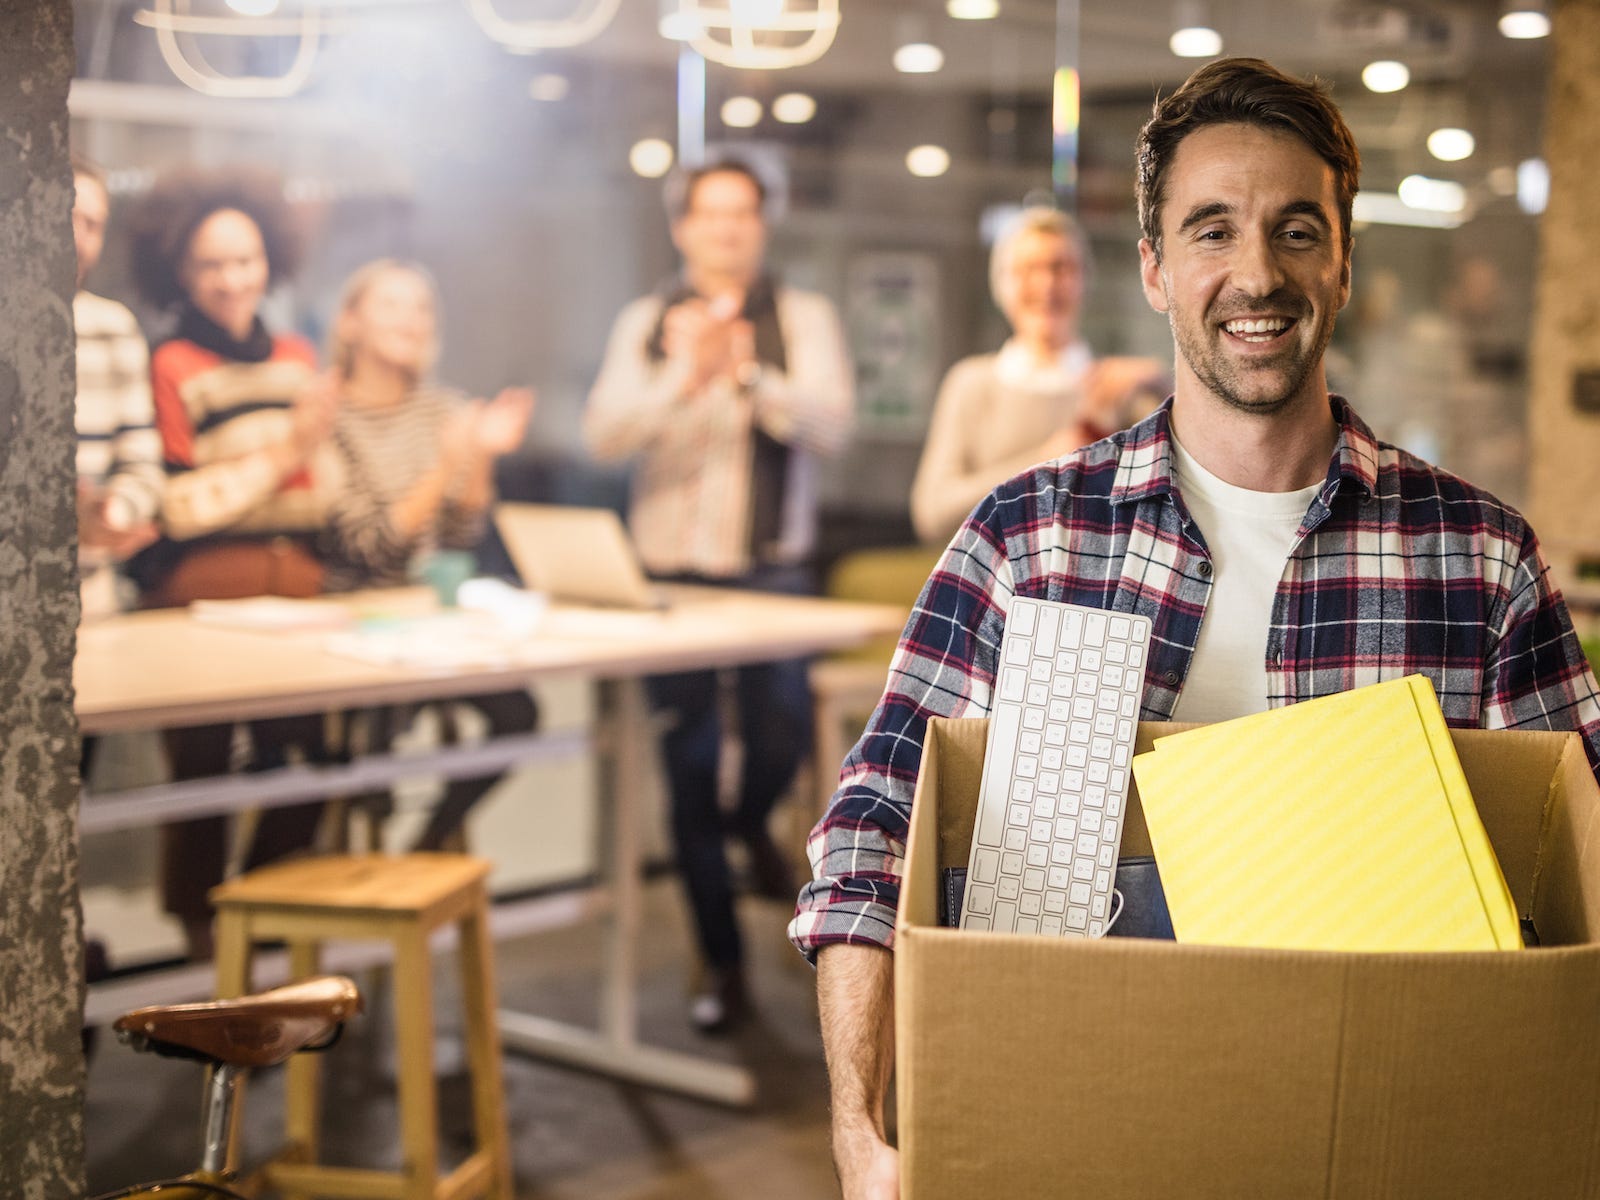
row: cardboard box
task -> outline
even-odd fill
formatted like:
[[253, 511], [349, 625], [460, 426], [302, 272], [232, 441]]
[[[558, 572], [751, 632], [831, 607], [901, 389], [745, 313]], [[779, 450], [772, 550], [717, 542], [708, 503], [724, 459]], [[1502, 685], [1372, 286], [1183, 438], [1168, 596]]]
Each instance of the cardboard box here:
[[[1520, 914], [1533, 919], [1545, 948], [1519, 953], [1355, 954], [1206, 947], [1113, 938], [1095, 942], [961, 932], [937, 928], [939, 868], [966, 864], [982, 769], [986, 720], [931, 722], [911, 823], [895, 953], [898, 1116], [903, 1200], [1051, 1197], [1100, 1198], [1491, 1200], [1600, 1197], [1600, 943], [1600, 795], [1576, 734], [1452, 731], [1458, 753]], [[1143, 814], [1131, 801], [1122, 852], [1150, 853]], [[1147, 723], [1140, 727], [1138, 750], [1183, 727]]]

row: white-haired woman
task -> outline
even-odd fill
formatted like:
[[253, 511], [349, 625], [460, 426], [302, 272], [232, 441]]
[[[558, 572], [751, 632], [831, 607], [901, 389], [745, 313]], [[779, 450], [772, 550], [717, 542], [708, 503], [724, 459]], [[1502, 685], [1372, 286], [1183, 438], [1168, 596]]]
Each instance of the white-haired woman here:
[[[507, 388], [491, 401], [472, 401], [428, 381], [438, 348], [438, 295], [429, 274], [416, 265], [384, 259], [360, 267], [346, 283], [332, 330], [331, 356], [340, 400], [331, 435], [339, 465], [323, 543], [328, 591], [401, 584], [413, 578], [419, 562], [440, 551], [470, 551], [482, 540], [494, 495], [493, 470], [496, 459], [520, 446], [535, 399], [530, 390]], [[414, 847], [435, 850], [455, 839], [468, 812], [499, 776], [452, 781]], [[528, 731], [535, 725], [538, 713], [527, 690], [465, 698], [487, 718], [492, 734]], [[387, 711], [375, 714], [381, 743], [400, 714]]]
[[1065, 213], [1043, 207], [1026, 209], [995, 242], [990, 261], [991, 292], [1014, 331], [998, 353], [969, 357], [952, 366], [941, 387], [911, 494], [911, 518], [920, 539], [939, 543], [951, 537], [969, 513], [996, 485], [1036, 464], [1060, 457], [1132, 423], [1165, 397], [1170, 382], [1154, 360], [1131, 358], [1095, 359], [1077, 332], [1085, 279], [1085, 247], [1077, 224]]

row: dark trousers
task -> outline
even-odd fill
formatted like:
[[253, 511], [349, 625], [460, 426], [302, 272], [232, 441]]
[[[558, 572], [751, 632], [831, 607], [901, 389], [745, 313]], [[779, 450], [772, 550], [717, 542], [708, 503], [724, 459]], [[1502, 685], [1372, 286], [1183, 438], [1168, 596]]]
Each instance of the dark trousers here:
[[[704, 959], [715, 968], [740, 966], [743, 955], [724, 840], [728, 833], [747, 838], [764, 834], [769, 813], [790, 785], [812, 739], [812, 707], [805, 660], [797, 659], [739, 668], [734, 673], [739, 727], [744, 749], [736, 806], [725, 820], [719, 805], [718, 772], [723, 734], [716, 672], [694, 672], [655, 677], [647, 681], [651, 703], [672, 718], [661, 742], [670, 795], [671, 825], [677, 859]], [[769, 567], [737, 580], [686, 580], [798, 594], [814, 591], [808, 567]]]

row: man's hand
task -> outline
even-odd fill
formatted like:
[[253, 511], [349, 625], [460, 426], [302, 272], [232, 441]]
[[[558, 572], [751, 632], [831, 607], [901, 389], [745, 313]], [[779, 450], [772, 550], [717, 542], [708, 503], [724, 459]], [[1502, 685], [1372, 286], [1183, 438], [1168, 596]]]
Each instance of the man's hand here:
[[899, 1200], [899, 1173], [898, 1152], [884, 1142], [872, 1130], [865, 1130], [858, 1137], [850, 1138], [836, 1131], [833, 1138], [833, 1149], [844, 1200]]
[[696, 299], [683, 302], [670, 308], [663, 318], [662, 337], [663, 351], [669, 359], [689, 363], [689, 370], [684, 395], [693, 395], [718, 378], [729, 375], [753, 352], [753, 327], [740, 317], [743, 297], [725, 296], [709, 302]]
[[79, 480], [77, 505], [79, 542], [81, 549], [103, 551], [111, 561], [122, 562], [154, 541], [160, 535], [157, 527], [150, 521], [134, 522], [129, 519], [128, 505], [91, 484]]

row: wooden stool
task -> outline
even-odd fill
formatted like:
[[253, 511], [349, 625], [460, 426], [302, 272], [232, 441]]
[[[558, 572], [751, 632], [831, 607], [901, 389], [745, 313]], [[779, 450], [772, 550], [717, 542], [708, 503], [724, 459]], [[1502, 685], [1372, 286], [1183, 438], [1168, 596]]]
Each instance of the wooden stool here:
[[[468, 1196], [512, 1200], [491, 943], [487, 926], [486, 861], [462, 855], [417, 853], [399, 856], [374, 855], [313, 857], [265, 867], [220, 885], [209, 894], [217, 909], [216, 961], [218, 998], [231, 998], [251, 991], [251, 953], [254, 942], [281, 939], [287, 944], [295, 979], [318, 973], [320, 944], [328, 939], [385, 940], [394, 946], [394, 980], [403, 1168], [400, 1173], [326, 1166], [318, 1163], [318, 1061], [315, 1055], [298, 1055], [286, 1065], [286, 1152], [263, 1169], [266, 1181], [287, 1196], [393, 1197], [397, 1200], [465, 1200]], [[477, 1148], [448, 1178], [439, 1178], [430, 933], [451, 922], [458, 926], [460, 965]]]

